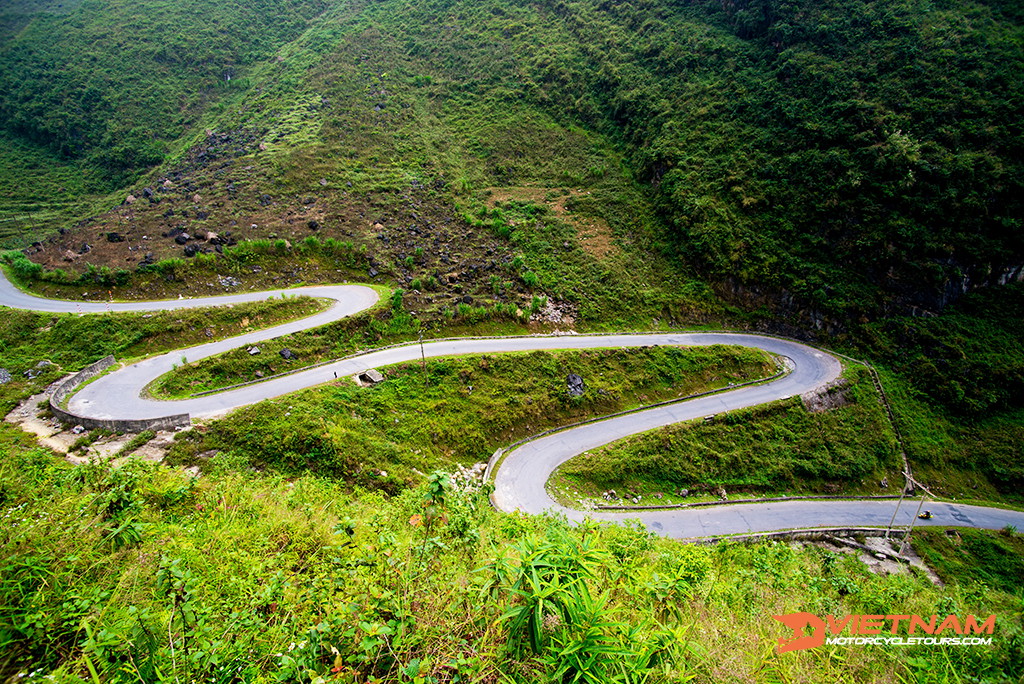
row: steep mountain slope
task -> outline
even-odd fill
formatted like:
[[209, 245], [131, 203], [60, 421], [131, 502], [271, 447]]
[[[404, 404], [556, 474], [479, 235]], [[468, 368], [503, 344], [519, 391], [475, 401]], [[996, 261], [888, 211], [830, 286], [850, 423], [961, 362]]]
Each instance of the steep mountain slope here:
[[[365, 192], [429, 189], [428, 205], [468, 207], [474, 191], [496, 186], [603, 187], [616, 194], [640, 184], [628, 204], [657, 206], [663, 240], [697, 266], [730, 298], [795, 311], [818, 322], [886, 311], [937, 310], [970, 288], [1019, 278], [1024, 255], [1021, 151], [1022, 33], [1011, 4], [912, 1], [687, 3], [511, 2], [340, 3], [278, 2], [227, 7], [198, 2], [151, 4], [140, 11], [124, 3], [84, 3], [62, 14], [7, 15], [3, 54], [5, 134], [77, 164], [87, 192], [115, 188], [149, 165], [168, 159], [153, 181], [188, 174], [189, 194], [228, 197], [242, 182], [255, 190], [254, 197], [296, 202], [313, 191], [340, 204], [358, 204]], [[238, 161], [247, 173], [193, 178], [191, 172], [212, 159], [209, 148]], [[14, 214], [23, 188], [8, 191], [4, 209]], [[69, 215], [59, 215], [48, 227], [66, 226]], [[189, 154], [183, 141], [199, 141]], [[211, 141], [202, 126], [221, 136]]]

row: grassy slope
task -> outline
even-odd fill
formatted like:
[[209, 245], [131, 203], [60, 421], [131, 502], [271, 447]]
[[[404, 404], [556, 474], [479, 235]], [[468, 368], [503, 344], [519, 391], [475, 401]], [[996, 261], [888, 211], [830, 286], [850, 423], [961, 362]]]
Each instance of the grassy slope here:
[[[174, 225], [222, 230], [235, 220], [241, 237], [305, 237], [309, 217], [322, 221], [324, 233], [365, 246], [383, 277], [405, 286], [436, 280], [438, 289], [407, 296], [407, 307], [441, 330], [463, 323], [455, 300], [468, 292], [497, 321], [509, 320], [494, 304], [528, 309], [534, 296], [549, 294], [571, 305], [582, 328], [721, 319], [727, 309], [665, 253], [662, 219], [686, 237], [686, 251], [713, 272], [784, 285], [798, 296], [798, 307], [871, 303], [856, 275], [830, 270], [835, 263], [855, 264], [856, 273], [883, 272], [893, 260], [925, 266], [921, 282], [940, 283], [945, 266], [929, 261], [935, 254], [984, 259], [1013, 249], [1013, 196], [1019, 192], [1019, 118], [1003, 116], [1016, 88], [1015, 29], [987, 5], [941, 4], [922, 16], [910, 5], [874, 2], [834, 9], [816, 2], [766, 74], [761, 57], [772, 38], [756, 20], [746, 28], [716, 7], [621, 5], [605, 15], [590, 4], [432, 3], [399, 7], [388, 2], [345, 6], [354, 12], [312, 25], [274, 61], [256, 63], [232, 93], [206, 88], [201, 97], [228, 102], [221, 114], [186, 101], [184, 128], [156, 141], [126, 135], [123, 147], [99, 146], [107, 159], [59, 159], [22, 139], [4, 147], [3, 209], [35, 219], [14, 223], [21, 232], [83, 216], [90, 192], [106, 192], [96, 161], [130, 177], [133, 160], [159, 146], [172, 151], [177, 187], [162, 203], [104, 214], [67, 245], [103, 241], [102, 232], [130, 227], [153, 238]], [[1020, 472], [1020, 410], [990, 400], [979, 416], [965, 417], [898, 357], [901, 344], [868, 344], [872, 356], [892, 358], [887, 376], [918, 473], [952, 493], [1011, 494]], [[571, 213], [607, 221], [617, 249], [603, 258], [586, 252], [569, 217], [553, 214], [546, 199], [494, 205], [492, 187], [524, 186], [583, 191]], [[787, 676], [787, 663], [735, 658], [732, 628], [701, 637], [719, 649], [697, 666], [708, 680], [726, 671]], [[256, 255], [241, 271], [252, 288], [278, 277], [289, 283], [304, 279], [300, 252]], [[246, 141], [242, 157], [227, 149], [215, 164], [196, 160], [212, 140], [186, 151], [196, 125], [206, 115], [211, 125]], [[757, 569], [734, 575], [737, 594], [715, 606], [742, 621], [754, 595], [768, 592]], [[224, 261], [173, 267], [169, 287], [199, 291]], [[883, 33], [842, 52], [843, 22], [866, 20]], [[859, 72], [902, 63], [908, 50], [917, 54], [916, 72], [869, 79]], [[7, 360], [16, 371], [34, 365], [44, 350], [25, 350]], [[1021, 319], [1015, 309], [994, 307], [990, 329]], [[335, 280], [340, 259], [311, 268], [313, 279]], [[973, 367], [995, 397], [1004, 373]], [[143, 253], [110, 252], [108, 264], [132, 267]], [[1019, 331], [1000, 337], [1010, 360], [1019, 354]], [[938, 367], [940, 387], [964, 373], [956, 364]], [[295, 441], [282, 450], [302, 458], [317, 454]], [[855, 663], [867, 677], [894, 666]], [[806, 667], [825, 678], [833, 665], [816, 661]], [[905, 596], [905, 586], [877, 589], [882, 596]], [[819, 94], [828, 90], [848, 98], [849, 108]], [[168, 239], [156, 256], [181, 255]], [[949, 334], [949, 350], [966, 349], [959, 335]], [[106, 117], [115, 127], [131, 122], [127, 117]], [[946, 337], [942, 316], [931, 334]], [[924, 347], [925, 359], [950, 356]], [[920, 609], [927, 613], [938, 599], [930, 595]], [[173, 222], [161, 218], [170, 206], [177, 210]], [[90, 22], [110, 21], [110, 15], [92, 14]]]
[[0, 365], [7, 368], [15, 375], [34, 366], [40, 360], [50, 360], [69, 370], [75, 370], [109, 354], [128, 360], [235, 335], [310, 315], [322, 310], [326, 305], [312, 298], [296, 298], [203, 309], [142, 314], [124, 313], [83, 316], [72, 314], [53, 314], [4, 309], [0, 322]]
[[978, 292], [937, 317], [891, 319], [864, 327], [861, 344], [877, 359], [905, 441], [907, 452], [916, 473], [948, 496], [979, 498], [1000, 496], [1019, 502], [1024, 476], [1022, 468], [1022, 370], [1024, 362], [1020, 340], [1024, 337], [1024, 287], [1018, 284]]
[[[1022, 425], [1021, 383], [1024, 287], [1015, 284], [976, 293], [936, 317], [893, 318], [865, 325], [845, 342], [857, 344], [854, 353], [876, 359], [915, 476], [943, 496], [1020, 502], [1024, 432]], [[826, 414], [809, 414], [797, 405], [753, 409], [726, 426], [687, 425], [641, 436], [566, 466], [561, 472], [569, 478], [560, 484], [593, 494], [609, 489], [630, 488], [640, 493], [665, 492], [723, 485], [751, 489], [799, 489], [810, 482], [842, 481], [843, 491], [859, 491], [865, 479], [870, 491], [884, 469], [891, 471], [899, 465], [891, 462], [893, 436], [867, 377], [861, 377], [852, 395], [854, 404]], [[618, 458], [633, 464], [635, 471], [620, 472]]]
[[[427, 361], [425, 375], [418, 363], [385, 368], [385, 382], [370, 388], [359, 387], [348, 379], [244, 408], [210, 425], [206, 431], [183, 434], [170, 456], [174, 463], [191, 462], [195, 454], [217, 449], [250, 464], [293, 472], [314, 472], [393, 491], [416, 479], [412, 472], [486, 460], [496, 448], [542, 430], [641, 405], [771, 374], [774, 366], [759, 351], [714, 347], [688, 349], [666, 348], [488, 355]], [[566, 374], [574, 372], [582, 376], [588, 387], [583, 396], [572, 398], [566, 390]]]
[[[563, 492], [571, 490], [594, 498], [612, 488], [622, 497], [631, 492], [644, 496], [644, 503], [668, 503], [683, 499], [675, 495], [682, 489], [690, 490], [688, 500], [713, 494], [723, 486], [731, 496], [814, 493], [877, 494], [898, 491], [902, 466], [895, 438], [866, 370], [856, 366], [845, 373], [851, 384], [845, 392], [847, 405], [821, 413], [808, 412], [798, 398], [728, 414], [711, 423], [699, 422], [681, 424], [638, 435], [578, 456], [565, 464], [555, 474], [552, 484]], [[894, 487], [887, 492], [879, 488], [879, 481], [888, 476]], [[655, 492], [667, 495], [659, 501], [649, 496]]]
[[[796, 549], [785, 543], [707, 547], [678, 545], [629, 527], [568, 527], [555, 520], [496, 514], [481, 495], [425, 486], [389, 500], [308, 475], [290, 480], [214, 472], [197, 481], [171, 469], [136, 462], [113, 472], [102, 466], [68, 467], [0, 424], [0, 513], [5, 521], [0, 537], [0, 636], [5, 676], [22, 669], [54, 674], [57, 681], [80, 681], [94, 671], [102, 682], [173, 677], [209, 681], [314, 681], [317, 676], [344, 681], [408, 681], [415, 675], [446, 681], [539, 681], [564, 666], [588, 669], [597, 682], [623, 681], [623, 670], [652, 682], [765, 680], [770, 679], [939, 682], [968, 677], [1013, 679], [1021, 675], [1019, 587], [987, 588], [966, 564], [956, 583], [939, 590], [920, 575], [877, 577], [854, 559], [816, 548]], [[993, 647], [819, 648], [776, 657], [772, 647], [784, 630], [770, 616], [804, 610], [817, 614], [997, 614], [997, 632]], [[540, 588], [563, 584], [544, 609], [545, 618], [536, 655], [513, 618], [535, 594], [517, 580], [542, 567]], [[961, 550], [985, 555], [983, 542]]]

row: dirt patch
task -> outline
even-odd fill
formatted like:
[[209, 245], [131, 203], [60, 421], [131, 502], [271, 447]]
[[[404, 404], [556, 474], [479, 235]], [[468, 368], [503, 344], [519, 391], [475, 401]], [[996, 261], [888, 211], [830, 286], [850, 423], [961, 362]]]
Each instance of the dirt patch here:
[[811, 392], [801, 395], [802, 402], [806, 410], [813, 413], [827, 411], [844, 406], [850, 403], [848, 395], [850, 389], [848, 381], [844, 378], [840, 378]]
[[[5, 416], [4, 420], [35, 436], [40, 445], [63, 455], [70, 463], [81, 464], [94, 460], [106, 461], [116, 455], [135, 435], [131, 433], [101, 437], [83, 449], [71, 452], [72, 446], [90, 432], [77, 426], [65, 426], [55, 418], [45, 416], [46, 409], [40, 407], [48, 402], [53, 385], [45, 391], [27, 398], [18, 403], [12, 411]], [[138, 449], [116, 460], [113, 465], [118, 466], [131, 455], [153, 462], [161, 462], [173, 443], [174, 432], [158, 432], [154, 438]]]
[[21, 402], [4, 418], [6, 422], [16, 425], [26, 432], [35, 435], [41, 445], [59, 453], [66, 454], [79, 436], [64, 428], [56, 418], [50, 417], [40, 418], [39, 414], [46, 410], [39, 405], [48, 401], [50, 395], [46, 392], [28, 397]]
[[619, 248], [615, 245], [613, 232], [607, 221], [598, 217], [583, 215], [573, 212], [567, 205], [572, 198], [588, 194], [587, 191], [576, 189], [565, 190], [537, 187], [486, 188], [488, 195], [486, 202], [488, 208], [493, 209], [496, 204], [510, 201], [529, 202], [546, 207], [558, 218], [576, 229], [580, 245], [584, 251], [598, 259], [605, 259], [618, 252]]
[[[867, 537], [861, 542], [857, 542], [836, 538], [821, 542], [816, 542], [812, 544], [831, 551], [846, 554], [853, 554], [875, 574], [884, 576], [896, 574], [906, 574], [910, 572], [910, 567], [916, 568], [927, 576], [932, 583], [940, 587], [945, 585], [938, 576], [914, 550], [909, 543], [904, 546], [901, 538]], [[897, 557], [903, 558], [907, 562], [901, 562]]]
[[161, 462], [173, 443], [174, 432], [158, 432], [154, 438], [134, 452], [134, 456], [147, 461], [156, 462]]
[[578, 313], [572, 305], [566, 302], [556, 302], [548, 300], [544, 307], [531, 316], [531, 322], [554, 325], [556, 331], [565, 331], [569, 332], [573, 331]]

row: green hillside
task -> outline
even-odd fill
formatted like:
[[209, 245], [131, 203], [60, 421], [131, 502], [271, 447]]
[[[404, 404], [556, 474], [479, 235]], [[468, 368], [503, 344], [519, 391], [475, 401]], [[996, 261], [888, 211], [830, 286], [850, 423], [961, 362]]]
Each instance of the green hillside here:
[[[40, 183], [8, 182], [3, 208], [25, 234], [73, 225], [83, 198], [125, 189], [149, 170], [196, 172], [195, 189], [227, 196], [216, 180], [196, 170], [223, 156], [254, 167], [232, 179], [237, 196], [254, 189], [280, 202], [318, 189], [329, 201], [349, 201], [367, 192], [430, 189], [427, 204], [473, 206], [474, 190], [513, 186], [595, 188], [656, 214], [659, 242], [694, 265], [731, 299], [841, 320], [844, 316], [941, 308], [963, 290], [1003, 279], [1022, 263], [1021, 28], [1012, 4], [965, 2], [719, 3], [476, 2], [376, 3], [261, 2], [230, 5], [196, 2], [73, 3], [61, 8], [16, 4], [5, 11], [0, 67], [6, 171], [35, 170]], [[204, 130], [231, 137], [216, 151]]]
[[[553, 483], [565, 502], [615, 489], [671, 501], [730, 494], [889, 494], [906, 458], [916, 477], [939, 496], [1006, 506], [1024, 504], [1024, 15], [1016, 0], [247, 0], [6, 0], [0, 8], [0, 267], [37, 295], [77, 300], [175, 298], [318, 283], [367, 282], [387, 293], [378, 306], [348, 319], [193, 363], [186, 360], [149, 389], [163, 398], [222, 388], [371, 348], [420, 338], [624, 330], [733, 329], [784, 334], [850, 354], [875, 366], [894, 414], [885, 412], [869, 369], [850, 362], [838, 407], [818, 414], [797, 398], [637, 436], [567, 463]], [[769, 374], [772, 366], [759, 353], [654, 349], [443, 359], [385, 369], [386, 382], [371, 391], [341, 382], [262, 402], [177, 436], [164, 464], [70, 466], [9, 424], [0, 432], [0, 678], [59, 681], [373, 682], [1014, 681], [1024, 676], [1017, 531], [926, 531], [914, 543], [946, 586], [935, 586], [923, 572], [881, 577], [836, 549], [773, 542], [690, 547], [631, 528], [593, 526], [497, 513], [482, 493], [430, 471], [453, 472], [541, 429]], [[283, 299], [215, 311], [87, 316], [6, 311], [0, 318], [0, 364], [15, 380], [0, 386], [4, 414], [60, 377], [112, 352], [128, 360], [306, 315], [321, 303]], [[826, 648], [776, 656], [777, 613], [997, 613], [1000, 637], [993, 648]], [[576, 401], [562, 387], [569, 366], [585, 375], [590, 393]], [[78, 452], [104, 436], [94, 431], [79, 437]]]

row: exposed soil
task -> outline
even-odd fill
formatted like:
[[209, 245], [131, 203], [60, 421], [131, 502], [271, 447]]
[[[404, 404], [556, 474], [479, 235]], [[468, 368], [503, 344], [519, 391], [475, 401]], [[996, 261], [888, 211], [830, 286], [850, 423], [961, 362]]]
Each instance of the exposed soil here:
[[546, 206], [559, 219], [576, 228], [581, 248], [596, 259], [605, 259], [618, 252], [619, 248], [615, 245], [613, 232], [608, 222], [601, 218], [576, 213], [567, 207], [568, 200], [588, 193], [578, 189], [571, 189], [566, 192], [540, 187], [505, 187], [501, 188], [488, 188], [487, 207], [493, 209], [497, 203], [512, 200]]
[[3, 420], [16, 425], [26, 432], [35, 435], [41, 445], [59, 453], [67, 453], [73, 443], [78, 439], [77, 435], [66, 429], [54, 418], [38, 417], [45, 411], [39, 407], [40, 403], [48, 400], [49, 395], [46, 391], [29, 397], [20, 402]]
[[[48, 401], [53, 385], [45, 391], [24, 399], [3, 420], [35, 436], [40, 445], [63, 455], [71, 463], [80, 464], [95, 460], [105, 461], [113, 457], [134, 437], [135, 433], [117, 434], [102, 437], [83, 449], [71, 451], [73, 445], [89, 431], [73, 426], [65, 426], [54, 417], [39, 417], [45, 411], [39, 404]], [[161, 462], [173, 441], [174, 432], [158, 432], [154, 438], [140, 448], [113, 461], [115, 466], [132, 456], [153, 462]]]
[[[942, 581], [914, 550], [910, 542], [904, 546], [901, 538], [872, 537], [865, 537], [863, 542], [843, 543], [836, 541], [812, 542], [815, 545], [833, 552], [856, 555], [859, 560], [866, 565], [871, 572], [880, 575], [905, 574], [910, 572], [910, 567], [916, 568], [927, 576], [931, 582], [937, 586], [944, 586]], [[893, 556], [901, 556], [909, 562], [904, 563], [894, 559]]]

